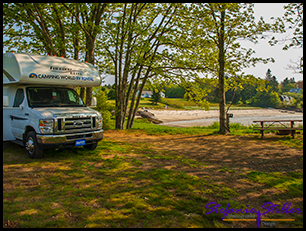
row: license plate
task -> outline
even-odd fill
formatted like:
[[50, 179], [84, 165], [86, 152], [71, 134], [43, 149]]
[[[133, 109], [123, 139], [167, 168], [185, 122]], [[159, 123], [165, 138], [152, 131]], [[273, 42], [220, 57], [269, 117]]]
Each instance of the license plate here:
[[75, 140], [75, 146], [82, 146], [86, 144], [86, 140], [84, 139], [80, 140]]

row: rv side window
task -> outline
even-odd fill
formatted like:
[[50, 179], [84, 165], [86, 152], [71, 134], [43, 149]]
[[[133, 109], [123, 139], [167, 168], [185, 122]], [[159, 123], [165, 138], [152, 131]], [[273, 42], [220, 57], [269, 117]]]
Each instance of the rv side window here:
[[23, 89], [18, 89], [15, 96], [13, 107], [19, 107], [19, 105], [23, 102], [24, 98], [24, 93]]

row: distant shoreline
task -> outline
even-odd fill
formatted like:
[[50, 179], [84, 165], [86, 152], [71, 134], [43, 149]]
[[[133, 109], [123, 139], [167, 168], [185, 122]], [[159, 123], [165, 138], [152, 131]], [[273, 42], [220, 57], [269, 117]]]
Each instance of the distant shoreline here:
[[[219, 110], [212, 110], [208, 111], [200, 110], [147, 110], [154, 114], [156, 118], [163, 121], [162, 125], [181, 127], [206, 126], [212, 124], [216, 121], [220, 122], [219, 121]], [[250, 110], [229, 110], [229, 113], [233, 114], [233, 118], [229, 119], [231, 123], [239, 123], [249, 125], [253, 123], [253, 120], [264, 119], [280, 118], [285, 119], [303, 119], [303, 113], [299, 112], [287, 111], [279, 109], [252, 109]]]

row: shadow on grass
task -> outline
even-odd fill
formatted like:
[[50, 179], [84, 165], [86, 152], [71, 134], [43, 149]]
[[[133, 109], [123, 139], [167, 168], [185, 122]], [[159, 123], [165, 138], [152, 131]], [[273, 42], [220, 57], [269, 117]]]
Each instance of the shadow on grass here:
[[[173, 138], [155, 137], [149, 141], [146, 137], [137, 137], [132, 142], [129, 138], [125, 141], [111, 141], [107, 139], [100, 142], [96, 150], [91, 151], [85, 150], [81, 147], [69, 149], [47, 150], [42, 159], [29, 159], [24, 148], [13, 144], [5, 144], [4, 152], [3, 181], [3, 218], [4, 224], [14, 224], [21, 227], [202, 227], [230, 227], [231, 224], [221, 221], [221, 214], [204, 215], [204, 208], [207, 203], [215, 200], [225, 206], [229, 201], [233, 207], [246, 207], [252, 197], [252, 202], [261, 203], [268, 200], [293, 199], [301, 194], [301, 176], [296, 170], [302, 169], [301, 156], [301, 151], [286, 153], [287, 148], [281, 148], [269, 145], [270, 141], [259, 142], [259, 138], [244, 136], [219, 136], [215, 134], [194, 134], [190, 136], [177, 136]], [[282, 191], [275, 194], [257, 198], [258, 194], [263, 195], [264, 190], [279, 186]], [[241, 183], [250, 180], [237, 192], [235, 185], [243, 184]], [[247, 167], [252, 172], [248, 175], [243, 169]], [[176, 165], [176, 169], [166, 169], [172, 165]], [[246, 195], [245, 199], [237, 200], [238, 196], [242, 197]], [[300, 220], [299, 227], [304, 224]], [[288, 191], [299, 194], [289, 194]]]

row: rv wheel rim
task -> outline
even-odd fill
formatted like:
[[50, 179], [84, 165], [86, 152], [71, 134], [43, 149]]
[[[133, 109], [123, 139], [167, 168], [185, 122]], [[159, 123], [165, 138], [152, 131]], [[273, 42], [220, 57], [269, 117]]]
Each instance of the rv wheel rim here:
[[30, 137], [27, 142], [26, 145], [26, 149], [31, 155], [33, 153], [34, 149], [34, 142], [32, 138]]

